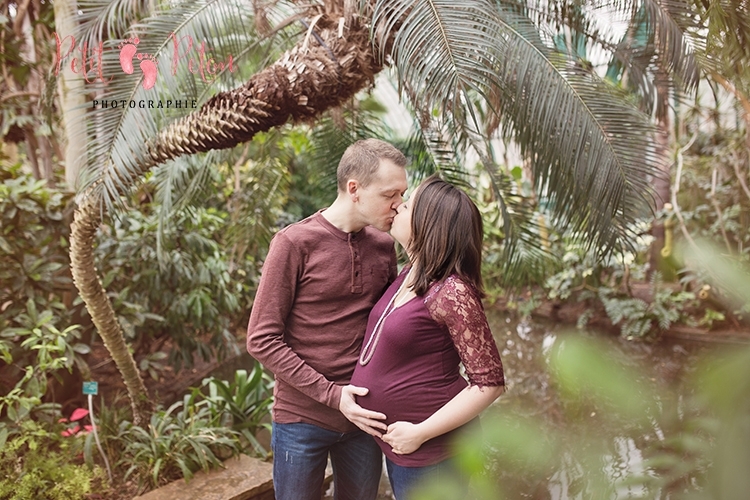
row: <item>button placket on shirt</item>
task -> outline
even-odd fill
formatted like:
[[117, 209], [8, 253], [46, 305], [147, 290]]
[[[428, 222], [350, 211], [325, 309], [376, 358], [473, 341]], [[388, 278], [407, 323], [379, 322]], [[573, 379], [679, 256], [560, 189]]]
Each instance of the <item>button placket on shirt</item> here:
[[362, 285], [363, 274], [361, 260], [361, 254], [359, 246], [359, 242], [355, 234], [350, 233], [348, 239], [351, 256], [352, 266], [352, 270], [351, 293], [362, 293], [363, 290]]

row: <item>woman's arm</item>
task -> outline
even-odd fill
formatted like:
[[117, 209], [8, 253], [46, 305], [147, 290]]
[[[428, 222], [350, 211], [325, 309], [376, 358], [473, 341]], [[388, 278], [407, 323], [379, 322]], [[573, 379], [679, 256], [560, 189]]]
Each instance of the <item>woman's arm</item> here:
[[428, 295], [425, 301], [431, 316], [438, 324], [446, 326], [465, 369], [470, 385], [459, 393], [424, 421], [419, 423], [397, 422], [390, 425], [382, 439], [392, 447], [396, 454], [406, 454], [414, 452], [426, 441], [455, 429], [470, 421], [485, 409], [504, 392], [504, 373], [499, 353], [487, 321], [481, 300], [476, 290], [455, 276], [450, 276], [436, 293]]
[[481, 387], [473, 385], [467, 387], [427, 419], [417, 424], [402, 421], [391, 424], [381, 439], [392, 447], [394, 454], [408, 454], [417, 450], [424, 442], [453, 430], [469, 422], [483, 411], [504, 392], [504, 386]]

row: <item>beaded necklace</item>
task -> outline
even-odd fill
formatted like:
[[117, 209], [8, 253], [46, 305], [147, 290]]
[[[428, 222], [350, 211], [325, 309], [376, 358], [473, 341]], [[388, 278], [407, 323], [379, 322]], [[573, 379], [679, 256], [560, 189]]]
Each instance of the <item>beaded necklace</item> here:
[[396, 309], [406, 302], [405, 298], [409, 297], [408, 291], [396, 302], [395, 300], [405, 288], [410, 279], [413, 270], [413, 266], [407, 274], [396, 292], [391, 298], [375, 324], [372, 335], [364, 347], [360, 356], [359, 363], [364, 366], [370, 361], [378, 344], [382, 332], [385, 319]]

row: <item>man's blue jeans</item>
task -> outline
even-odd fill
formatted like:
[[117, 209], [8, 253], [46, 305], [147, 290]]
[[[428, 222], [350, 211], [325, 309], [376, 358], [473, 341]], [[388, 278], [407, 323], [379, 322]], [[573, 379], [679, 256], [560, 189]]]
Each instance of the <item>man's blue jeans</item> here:
[[382, 461], [381, 451], [372, 437], [361, 431], [342, 433], [331, 431], [311, 424], [303, 423], [281, 424], [274, 422], [272, 426], [273, 474], [274, 489], [276, 500], [320, 500], [327, 460], [330, 452], [334, 481], [334, 500], [368, 500], [376, 498], [381, 475]]

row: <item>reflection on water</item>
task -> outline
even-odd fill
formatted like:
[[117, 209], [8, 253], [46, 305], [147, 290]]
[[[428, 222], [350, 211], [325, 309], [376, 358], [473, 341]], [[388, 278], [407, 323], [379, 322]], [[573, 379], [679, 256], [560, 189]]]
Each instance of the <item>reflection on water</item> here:
[[[645, 423], [613, 422], [603, 408], [587, 408], [585, 414], [570, 415], [571, 409], [562, 404], [550, 378], [547, 363], [553, 349], [569, 335], [594, 336], [605, 339], [615, 351], [622, 354], [633, 375], [633, 391], [641, 387], [658, 387], [666, 397], [648, 411], [657, 414], [667, 407], [677, 407], [675, 420], [682, 419], [680, 400], [692, 389], [684, 380], [694, 369], [698, 360], [711, 351], [709, 344], [684, 341], [664, 340], [657, 343], [634, 342], [610, 335], [578, 332], [572, 327], [526, 320], [518, 322], [491, 308], [488, 312], [490, 324], [503, 360], [508, 390], [487, 413], [513, 410], [513, 414], [537, 418], [564, 433], [570, 431], [572, 419], [576, 427], [570, 437], [604, 436], [606, 453], [597, 455], [598, 464], [590, 464], [591, 456], [575, 455], [587, 446], [578, 442], [565, 449], [578, 451], [563, 454], [546, 474], [546, 479], [535, 484], [521, 483], [518, 477], [497, 468], [498, 484], [513, 484], [511, 498], [548, 499], [558, 500], [600, 498], [669, 498], [669, 494], [653, 496], [642, 484], [633, 484], [627, 478], [649, 476], [651, 472], [644, 464], [644, 449], [651, 443], [664, 441], [665, 434], [658, 421], [663, 419], [644, 416]], [[601, 474], [604, 493], [590, 485], [598, 483], [582, 476], [593, 470]]]
[[[575, 328], [526, 319], [518, 322], [498, 312], [490, 310], [487, 315], [504, 363], [509, 392], [506, 396], [524, 394], [531, 395], [540, 400], [546, 400], [549, 379], [544, 373], [545, 360], [560, 334], [578, 334]], [[696, 361], [711, 351], [710, 344], [666, 339], [656, 343], [629, 341], [615, 336], [602, 334], [596, 336], [606, 339], [617, 350], [633, 361], [633, 366], [646, 362], [653, 367], [659, 382], [678, 386], [684, 374], [692, 370]]]

